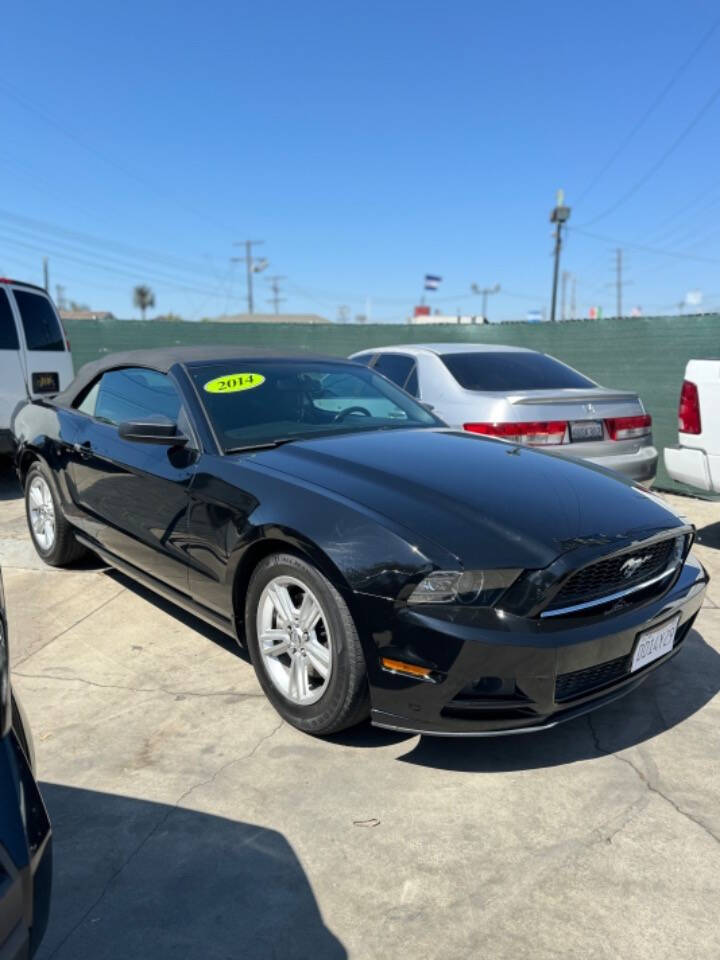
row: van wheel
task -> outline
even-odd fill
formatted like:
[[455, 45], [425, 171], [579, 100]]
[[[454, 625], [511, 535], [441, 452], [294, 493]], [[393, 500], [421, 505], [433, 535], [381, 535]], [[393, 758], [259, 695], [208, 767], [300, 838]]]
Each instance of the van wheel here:
[[71, 526], [64, 517], [56, 496], [46, 466], [36, 461], [29, 469], [25, 484], [25, 501], [27, 521], [34, 547], [43, 561], [52, 566], [66, 566], [79, 559], [86, 553], [85, 548], [77, 543]]
[[278, 713], [291, 724], [302, 731], [320, 736], [334, 733], [361, 722], [370, 714], [365, 660], [350, 611], [338, 591], [317, 569], [293, 554], [274, 554], [260, 561], [251, 578], [246, 597], [245, 626], [249, 652], [261, 686]]

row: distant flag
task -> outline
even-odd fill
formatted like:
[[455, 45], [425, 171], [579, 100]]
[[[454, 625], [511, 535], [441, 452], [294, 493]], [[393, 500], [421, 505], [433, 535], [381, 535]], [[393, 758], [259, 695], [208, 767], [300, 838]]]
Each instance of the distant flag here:
[[432, 275], [426, 274], [424, 280], [424, 290], [438, 290], [439, 285], [442, 281], [442, 277], [436, 275]]

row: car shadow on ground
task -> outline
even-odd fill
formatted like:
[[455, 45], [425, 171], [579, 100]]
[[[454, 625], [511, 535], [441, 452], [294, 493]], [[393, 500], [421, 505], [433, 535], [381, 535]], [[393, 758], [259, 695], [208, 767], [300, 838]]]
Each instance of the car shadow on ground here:
[[21, 499], [23, 495], [22, 489], [12, 466], [9, 461], [0, 461], [0, 501], [7, 501]]
[[720, 690], [720, 656], [702, 637], [698, 631], [692, 630], [675, 658], [649, 675], [640, 687], [603, 708], [545, 731], [494, 738], [459, 739], [420, 737], [408, 754], [398, 758], [404, 762], [456, 771], [491, 773], [543, 768], [571, 763], [621, 751], [649, 740], [685, 721], [707, 704]]
[[47, 783], [40, 785], [53, 823], [54, 839], [54, 883], [49, 928], [37, 960], [86, 960], [143, 957], [166, 960], [182, 957], [303, 960], [344, 960], [348, 955], [342, 944], [324, 924], [309, 880], [292, 848], [281, 833], [252, 824], [123, 796]]
[[112, 579], [125, 588], [174, 618], [205, 638], [249, 663], [250, 659], [246, 648], [241, 646], [232, 637], [179, 606], [140, 584], [130, 577], [111, 567], [107, 567], [106, 573]]

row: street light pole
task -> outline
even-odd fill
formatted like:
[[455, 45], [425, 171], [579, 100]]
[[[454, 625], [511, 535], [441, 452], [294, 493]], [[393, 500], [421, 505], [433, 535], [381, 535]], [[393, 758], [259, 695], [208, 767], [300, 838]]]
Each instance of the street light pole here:
[[501, 288], [500, 284], [496, 284], [492, 287], [486, 288], [481, 288], [476, 284], [472, 284], [471, 289], [474, 294], [482, 296], [482, 313], [483, 321], [488, 321], [487, 312], [487, 301], [488, 295], [496, 294], [500, 292]]
[[550, 221], [556, 224], [554, 235], [555, 242], [554, 255], [554, 265], [550, 321], [555, 323], [556, 317], [557, 292], [561, 247], [562, 249], [562, 228], [569, 218], [570, 214], [570, 208], [564, 205], [564, 190], [558, 190], [556, 206], [551, 213], [550, 217]]

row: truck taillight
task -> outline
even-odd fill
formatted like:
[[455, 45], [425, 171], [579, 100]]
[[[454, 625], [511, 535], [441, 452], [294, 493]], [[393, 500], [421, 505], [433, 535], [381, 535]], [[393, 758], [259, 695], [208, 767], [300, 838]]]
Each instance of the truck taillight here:
[[636, 438], [647, 435], [651, 433], [652, 419], [649, 414], [626, 417], [610, 418], [604, 420], [611, 440], [620, 440]]
[[469, 432], [495, 437], [530, 445], [549, 445], [562, 444], [566, 433], [567, 421], [548, 421], [546, 422], [508, 422], [464, 423], [464, 429]]
[[698, 391], [696, 384], [690, 381], [684, 380], [681, 389], [678, 410], [678, 428], [680, 432], [690, 434], [700, 434], [702, 430]]

